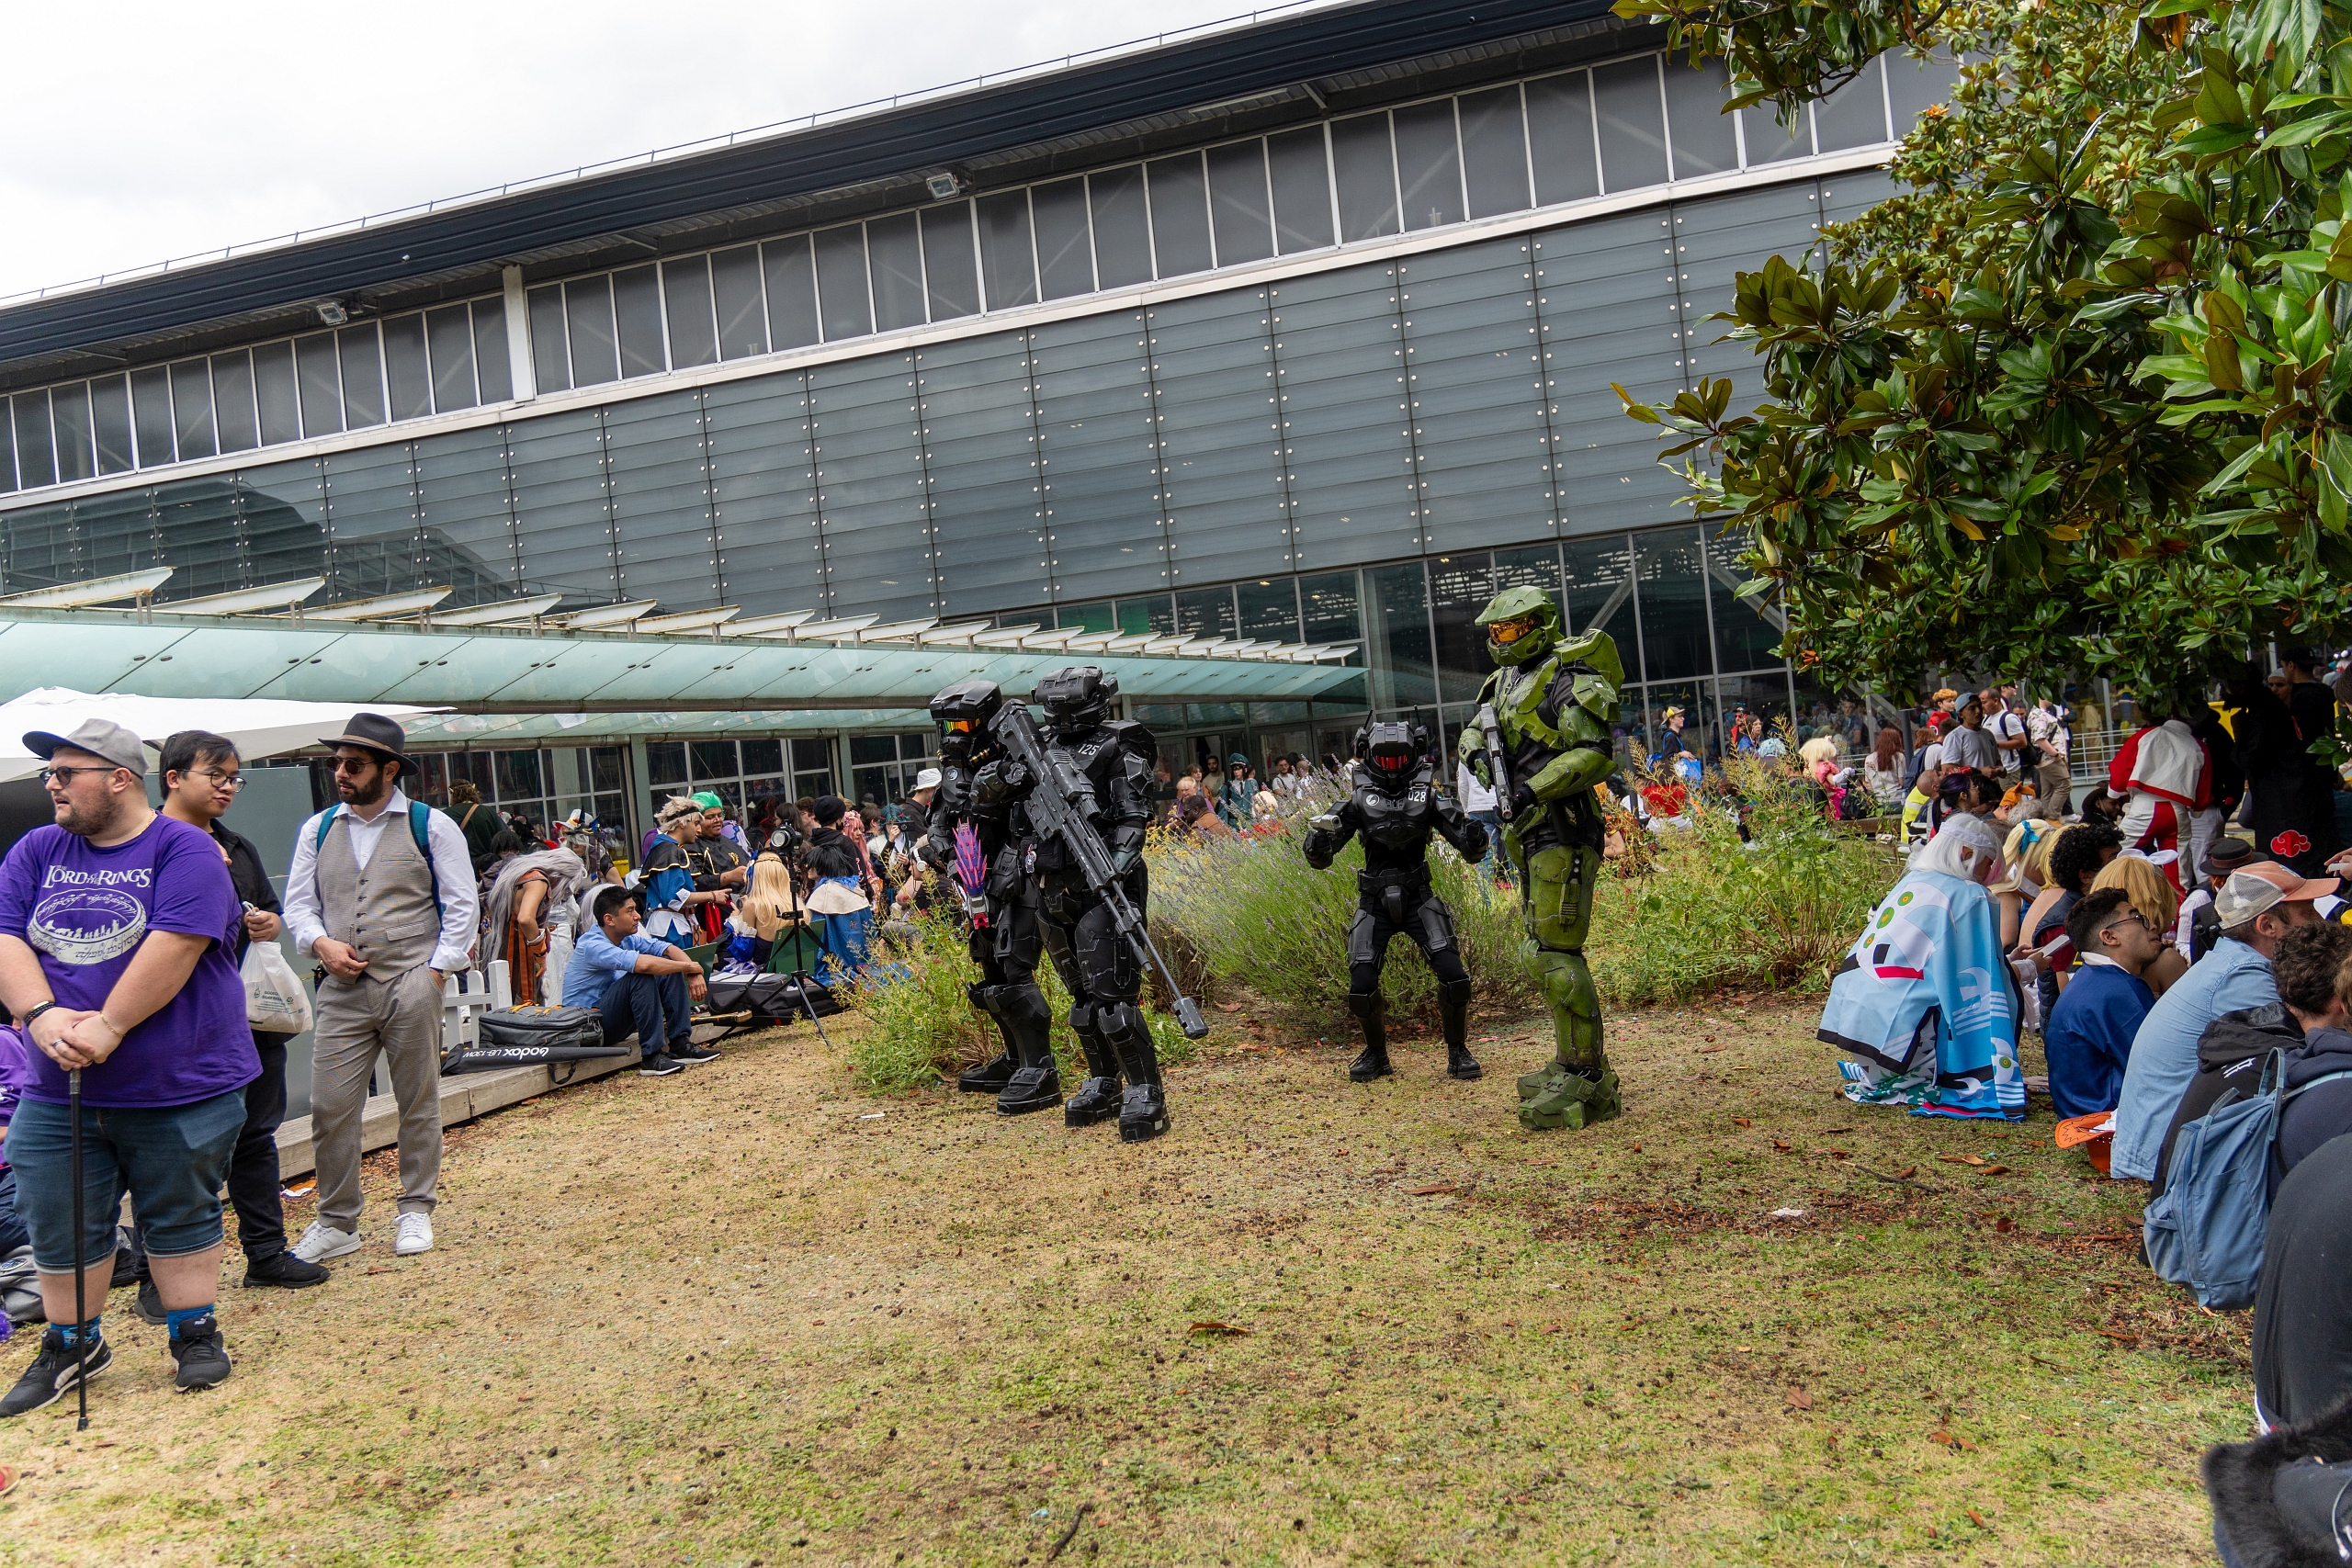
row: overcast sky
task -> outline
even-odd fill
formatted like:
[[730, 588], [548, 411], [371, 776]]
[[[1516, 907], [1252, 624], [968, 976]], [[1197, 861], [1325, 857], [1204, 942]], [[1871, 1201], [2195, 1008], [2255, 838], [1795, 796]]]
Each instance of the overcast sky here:
[[557, 5], [413, 0], [393, 6], [142, 4], [27, 7], [11, 17], [9, 89], [0, 96], [0, 136], [16, 152], [0, 165], [0, 297], [451, 195], [1227, 17], [1249, 9], [1249, 0], [1159, 0], [1150, 6], [1050, 0], [900, 0], [895, 4], [707, 5], [581, 0]]

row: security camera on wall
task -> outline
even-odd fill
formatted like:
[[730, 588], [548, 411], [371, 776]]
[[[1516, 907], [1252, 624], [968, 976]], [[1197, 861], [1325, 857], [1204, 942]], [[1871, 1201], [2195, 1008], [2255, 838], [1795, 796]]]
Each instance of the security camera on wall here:
[[931, 174], [926, 180], [929, 194], [936, 200], [949, 200], [962, 194], [965, 187], [963, 178], [954, 171]]

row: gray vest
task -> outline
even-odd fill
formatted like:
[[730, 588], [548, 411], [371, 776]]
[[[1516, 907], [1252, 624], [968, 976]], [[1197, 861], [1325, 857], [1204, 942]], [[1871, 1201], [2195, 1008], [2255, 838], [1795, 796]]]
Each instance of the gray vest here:
[[316, 856], [316, 882], [326, 935], [354, 947], [368, 965], [362, 977], [386, 983], [429, 963], [438, 943], [441, 918], [435, 905], [431, 868], [417, 847], [405, 816], [387, 812], [377, 845], [363, 870], [352, 852], [348, 812], [337, 816]]

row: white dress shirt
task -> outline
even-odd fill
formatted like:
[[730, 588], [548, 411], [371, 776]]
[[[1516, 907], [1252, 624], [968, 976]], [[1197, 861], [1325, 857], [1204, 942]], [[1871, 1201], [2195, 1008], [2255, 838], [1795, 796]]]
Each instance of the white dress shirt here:
[[1497, 810], [1497, 794], [1492, 788], [1480, 784], [1467, 763], [1457, 762], [1457, 789], [1463, 808], [1467, 813], [1491, 812]]
[[[325, 934], [316, 880], [316, 857], [321, 825], [337, 812], [348, 814], [350, 846], [356, 863], [364, 870], [389, 824], [407, 832], [408, 797], [395, 785], [384, 808], [372, 819], [363, 818], [343, 803], [306, 820], [298, 835], [286, 886], [283, 917], [300, 953], [311, 954], [315, 941]], [[428, 842], [442, 907], [439, 937], [430, 966], [445, 975], [469, 968], [477, 933], [480, 903], [465, 833], [445, 811], [428, 810]]]

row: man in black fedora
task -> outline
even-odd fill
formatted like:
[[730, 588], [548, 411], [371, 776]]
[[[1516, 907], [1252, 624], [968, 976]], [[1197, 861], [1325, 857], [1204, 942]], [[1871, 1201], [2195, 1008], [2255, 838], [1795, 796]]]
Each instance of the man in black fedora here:
[[479, 900], [464, 834], [453, 818], [405, 796], [397, 781], [408, 770], [404, 732], [389, 717], [362, 712], [322, 745], [332, 748], [338, 805], [305, 822], [297, 839], [285, 894], [285, 919], [299, 950], [316, 957], [324, 972], [316, 992], [311, 1113], [319, 1215], [293, 1250], [312, 1263], [348, 1254], [360, 1247], [360, 1119], [378, 1051], [387, 1055], [399, 1111], [400, 1194], [394, 1252], [404, 1257], [430, 1250], [442, 1141], [438, 1095], [444, 976], [469, 965]]

